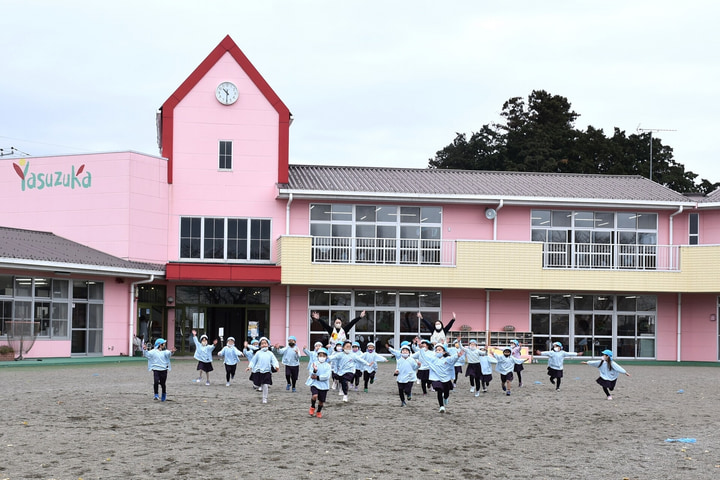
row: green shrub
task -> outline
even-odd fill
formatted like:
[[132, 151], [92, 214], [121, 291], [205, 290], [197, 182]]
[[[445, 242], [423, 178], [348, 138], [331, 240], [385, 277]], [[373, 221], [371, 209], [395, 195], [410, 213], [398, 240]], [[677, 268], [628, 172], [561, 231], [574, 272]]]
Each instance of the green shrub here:
[[5, 345], [1, 346], [0, 347], [0, 354], [9, 354], [14, 353], [14, 351], [12, 347]]

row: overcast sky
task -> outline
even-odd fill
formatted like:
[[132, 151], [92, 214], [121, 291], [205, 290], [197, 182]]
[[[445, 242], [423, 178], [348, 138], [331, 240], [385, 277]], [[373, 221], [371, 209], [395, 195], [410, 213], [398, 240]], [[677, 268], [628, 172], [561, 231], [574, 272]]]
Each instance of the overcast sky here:
[[576, 128], [601, 127], [609, 137], [616, 126], [630, 135], [638, 128], [672, 130], [653, 133], [674, 150], [675, 161], [712, 182], [719, 182], [720, 124], [720, 1], [611, 0], [600, 1], [362, 0], [216, 0], [102, 0], [0, 0], [0, 149], [14, 147], [33, 156], [127, 150], [157, 155], [155, 116], [157, 109], [228, 33], [293, 113], [294, 121], [290, 129], [290, 162], [300, 164], [355, 165], [425, 168], [431, 156], [453, 141], [456, 132], [469, 133], [498, 120], [504, 101], [541, 89], [568, 98], [579, 117]]

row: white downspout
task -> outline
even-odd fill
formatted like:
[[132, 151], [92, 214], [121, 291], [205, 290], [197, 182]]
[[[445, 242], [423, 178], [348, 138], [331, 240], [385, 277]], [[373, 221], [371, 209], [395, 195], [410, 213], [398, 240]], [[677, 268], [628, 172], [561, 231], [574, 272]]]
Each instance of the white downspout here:
[[490, 321], [489, 317], [490, 307], [490, 290], [486, 290], [486, 294], [485, 323], [485, 332], [486, 336], [485, 343], [487, 348], [489, 347], [490, 337]]
[[140, 284], [149, 283], [153, 282], [156, 275], [152, 274], [149, 279], [142, 280], [137, 282], [130, 283], [129, 314], [129, 345], [128, 356], [132, 357], [134, 354], [133, 348], [135, 347], [133, 342], [135, 334], [134, 329], [135, 323], [134, 321], [136, 312], [134, 308], [134, 304], [135, 290], [136, 286]]
[[681, 342], [682, 334], [681, 336], [682, 316], [682, 293], [677, 293], [677, 300], [677, 356], [676, 361], [679, 362], [681, 361]]
[[[286, 285], [286, 296], [285, 319], [285, 337], [281, 344], [285, 345], [288, 337], [289, 337], [289, 327], [290, 305], [290, 285]], [[285, 234], [289, 236], [290, 230], [290, 209], [293, 199], [293, 195], [294, 194], [290, 193], [286, 207], [286, 223]]]
[[498, 205], [495, 209], [496, 213], [496, 215], [493, 221], [493, 241], [497, 240], [497, 224], [498, 218], [497, 213], [502, 207], [503, 209], [504, 200], [500, 198], [500, 202]]
[[674, 245], [673, 240], [673, 223], [674, 218], [673, 217], [683, 212], [684, 208], [682, 204], [677, 211], [670, 215], [669, 220], [669, 245]]

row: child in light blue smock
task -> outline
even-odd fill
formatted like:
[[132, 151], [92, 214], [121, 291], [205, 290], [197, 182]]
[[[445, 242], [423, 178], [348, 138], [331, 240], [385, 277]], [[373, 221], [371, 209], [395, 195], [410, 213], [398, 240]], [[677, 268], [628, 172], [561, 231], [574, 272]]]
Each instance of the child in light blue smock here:
[[309, 367], [310, 371], [310, 375], [305, 384], [311, 387], [311, 406], [309, 410], [309, 414], [318, 418], [322, 418], [322, 411], [327, 395], [331, 374], [331, 367], [327, 361], [328, 357], [328, 353], [326, 349], [321, 347], [317, 351], [317, 356], [316, 360], [310, 363]]
[[513, 357], [511, 354], [512, 351], [510, 347], [506, 347], [502, 350], [502, 354], [492, 353], [497, 362], [496, 367], [496, 371], [500, 374], [502, 387], [508, 397], [511, 393], [511, 384], [514, 378], [513, 373], [515, 364], [526, 362], [525, 359]]
[[314, 345], [314, 349], [312, 351], [308, 350], [306, 346], [302, 348], [304, 353], [308, 358], [308, 373], [312, 372], [312, 364], [317, 361], [317, 353], [323, 346], [322, 342], [317, 341]]
[[614, 361], [612, 360], [613, 356], [613, 352], [610, 350], [604, 350], [602, 353], [602, 360], [584, 361], [581, 363], [596, 367], [598, 367], [600, 375], [596, 381], [599, 385], [601, 385], [608, 400], [612, 400], [612, 396], [610, 392], [614, 390], [619, 374], [624, 374], [627, 376], [631, 376], [628, 372]]
[[261, 387], [262, 395], [262, 403], [267, 403], [268, 397], [268, 386], [272, 384], [272, 373], [278, 371], [279, 367], [279, 363], [274, 353], [269, 348], [269, 340], [263, 336], [260, 340], [260, 350], [256, 352], [246, 370], [252, 370], [255, 376], [255, 381], [257, 381]]
[[234, 378], [239, 358], [243, 356], [243, 352], [235, 347], [235, 337], [228, 337], [226, 345], [218, 352], [218, 356], [222, 357], [226, 372], [226, 386], [230, 387], [230, 380]]
[[[166, 340], [159, 338], [155, 341], [153, 350], [147, 350], [147, 345], [143, 342], [143, 356], [148, 359], [148, 371], [152, 371], [154, 382], [153, 386], [154, 394], [154, 400], [166, 401], [166, 385], [167, 375], [171, 368], [170, 358], [177, 349], [167, 350]], [[159, 386], [162, 392], [162, 397], [159, 397]]]
[[548, 357], [548, 362], [547, 373], [550, 378], [550, 382], [556, 385], [556, 391], [560, 389], [561, 381], [563, 377], [564, 361], [565, 357], [570, 356], [577, 356], [577, 352], [568, 352], [564, 351], [561, 342], [554, 342], [552, 351], [537, 351], [537, 355], [543, 355]]
[[296, 392], [296, 384], [299, 373], [300, 353], [299, 349], [296, 345], [296, 337], [290, 336], [288, 339], [288, 345], [283, 347], [276, 346], [274, 347], [276, 352], [281, 355], [281, 363], [285, 366], [286, 390], [290, 390], [292, 387], [292, 392]]
[[336, 374], [340, 382], [341, 388], [339, 395], [343, 395], [343, 402], [348, 402], [348, 396], [349, 384], [353, 381], [356, 362], [357, 361], [364, 365], [369, 364], [357, 354], [352, 353], [352, 343], [347, 339], [342, 345], [342, 352], [337, 352], [330, 356], [330, 360], [336, 360]]
[[206, 376], [205, 386], [210, 386], [209, 377], [209, 373], [213, 371], [212, 358], [212, 353], [218, 341], [215, 339], [212, 344], [209, 344], [207, 335], [202, 335], [200, 341], [198, 341], [196, 330], [192, 330], [192, 336], [196, 349], [194, 355], [194, 357], [198, 362], [196, 369], [199, 373], [199, 377], [193, 381], [200, 383], [202, 380], [202, 373], [205, 372]]
[[420, 363], [418, 360], [411, 358], [410, 345], [405, 341], [401, 346], [400, 351], [390, 348], [389, 351], [395, 356], [397, 361], [395, 375], [397, 378], [398, 392], [401, 402], [401, 406], [406, 406], [406, 397], [409, 402], [412, 398], [412, 387], [417, 378], [417, 373]]
[[375, 345], [373, 342], [369, 342], [366, 347], [366, 352], [361, 355], [361, 357], [368, 365], [362, 366], [364, 386], [364, 392], [368, 393], [368, 383], [373, 384], [378, 367], [377, 362], [388, 362], [387, 358], [377, 353], [375, 349]]
[[[429, 366], [429, 378], [437, 395], [438, 402], [440, 406], [439, 412], [444, 413], [449, 402], [449, 395], [453, 388], [454, 370], [454, 365], [459, 354], [451, 355], [444, 344], [436, 344], [433, 352], [421, 350], [418, 353], [420, 362]], [[464, 355], [461, 349], [459, 355]]]

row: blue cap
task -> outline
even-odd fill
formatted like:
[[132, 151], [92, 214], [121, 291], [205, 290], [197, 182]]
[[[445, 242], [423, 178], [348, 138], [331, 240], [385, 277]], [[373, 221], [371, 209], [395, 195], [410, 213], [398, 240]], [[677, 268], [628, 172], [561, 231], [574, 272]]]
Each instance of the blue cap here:
[[288, 339], [289, 340], [297, 341], [296, 337], [294, 336], [289, 336]]
[[322, 353], [328, 356], [328, 352], [326, 348], [322, 347], [323, 348], [318, 349], [317, 354]]
[[437, 349], [439, 347], [444, 348], [442, 349], [446, 352], [448, 352], [447, 346], [443, 344], [439, 343], [437, 344], [436, 344], [434, 348]]
[[511, 342], [512, 344], [519, 345], [519, 341], [515, 339], [511, 340]]
[[259, 343], [258, 339], [254, 339], [249, 343], [254, 344], [255, 344]]
[[563, 346], [561, 342], [557, 341], [553, 343], [553, 346], [558, 346], [562, 348]]
[[158, 346], [164, 344], [168, 342], [166, 340], [162, 338], [158, 338], [155, 342], [154, 344], [154, 348], [158, 348]]
[[402, 347], [408, 345], [410, 345], [410, 342], [408, 341], [405, 341], [401, 342], [400, 346]]
[[352, 341], [352, 346], [355, 347], [360, 347], [360, 346], [359, 342], [355, 341], [353, 343]]
[[613, 352], [610, 350], [607, 349], [602, 351], [602, 354], [607, 355], [607, 356], [612, 358], [613, 356]]
[[477, 340], [473, 339], [470, 339], [469, 342], [469, 344], [477, 344]]

